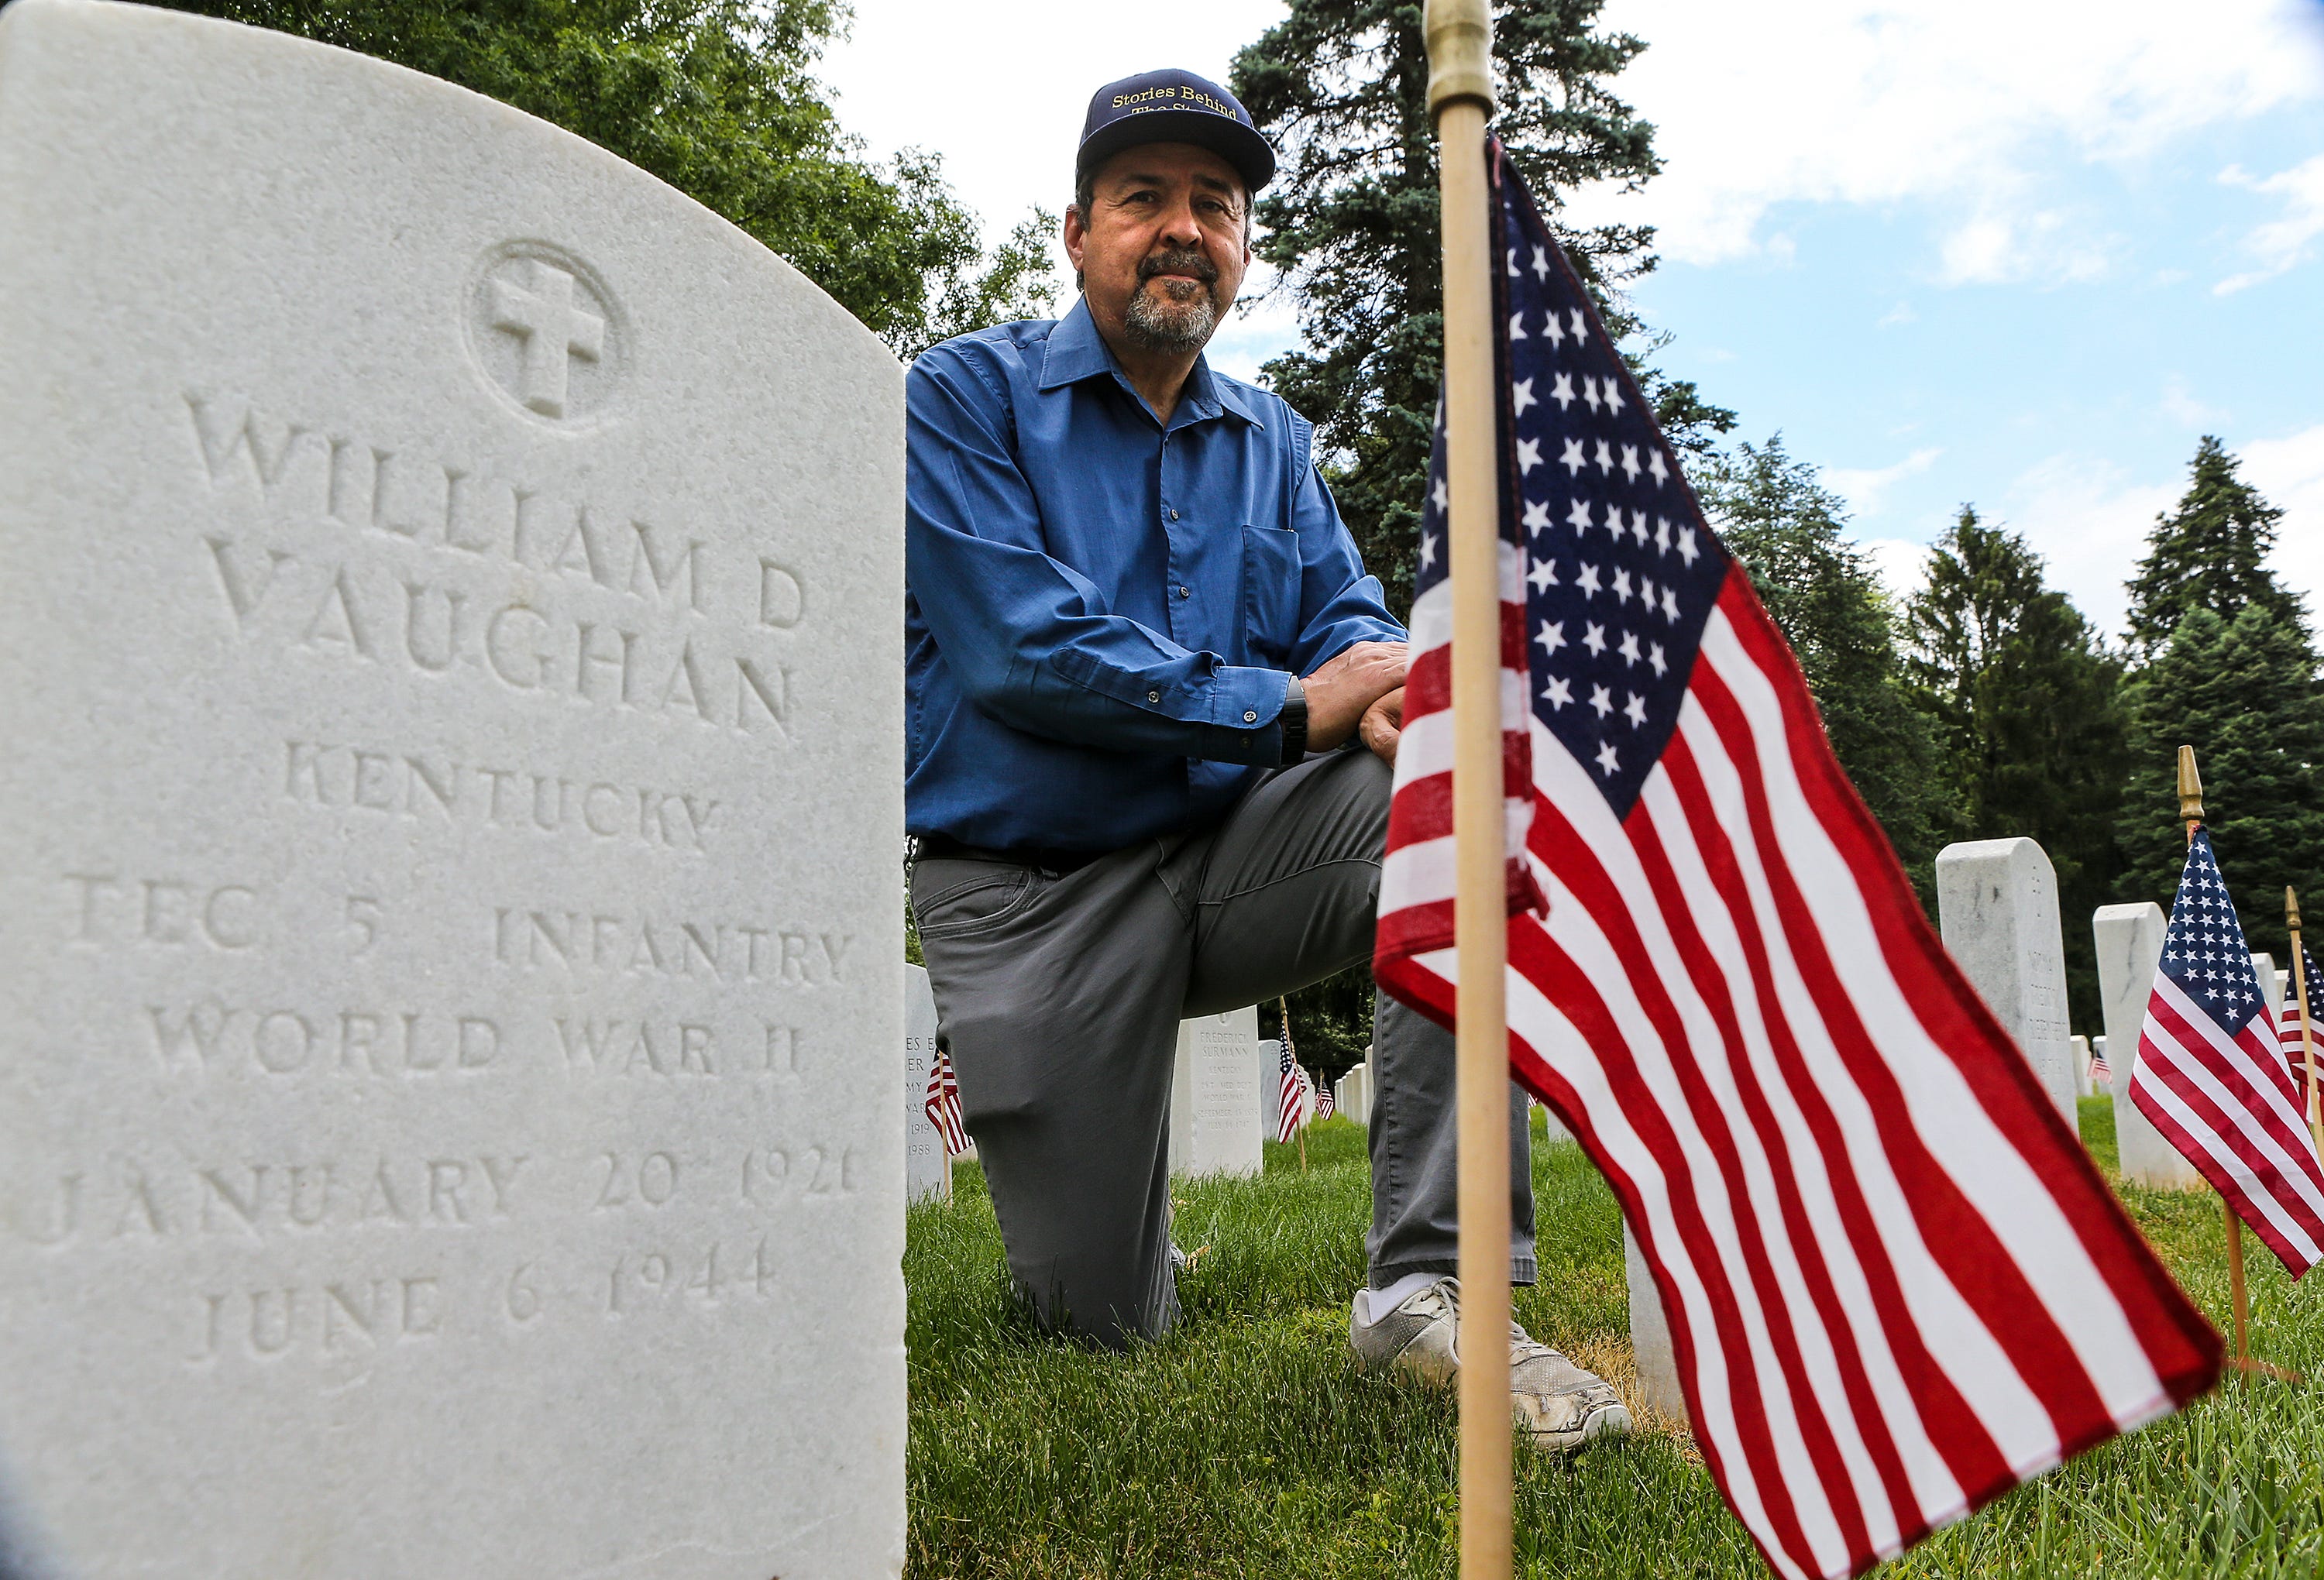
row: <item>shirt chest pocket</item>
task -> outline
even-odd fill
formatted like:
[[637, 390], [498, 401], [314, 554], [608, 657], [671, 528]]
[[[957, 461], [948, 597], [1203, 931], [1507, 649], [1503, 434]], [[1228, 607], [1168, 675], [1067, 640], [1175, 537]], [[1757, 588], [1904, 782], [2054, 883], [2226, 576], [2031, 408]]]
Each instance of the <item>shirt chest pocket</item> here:
[[1242, 625], [1251, 658], [1267, 666], [1286, 666], [1299, 635], [1301, 567], [1297, 533], [1285, 528], [1247, 526], [1242, 528]]

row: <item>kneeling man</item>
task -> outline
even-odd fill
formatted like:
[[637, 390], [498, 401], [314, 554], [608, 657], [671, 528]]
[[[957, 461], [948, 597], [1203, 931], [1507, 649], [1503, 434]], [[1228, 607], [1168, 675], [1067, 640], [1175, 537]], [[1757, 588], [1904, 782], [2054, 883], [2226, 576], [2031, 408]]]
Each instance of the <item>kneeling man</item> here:
[[[1225, 89], [1185, 71], [1164, 69], [1107, 86], [1091, 102], [1064, 234], [1084, 294], [1061, 321], [1017, 323], [957, 338], [920, 355], [908, 375], [908, 822], [918, 843], [910, 888], [940, 1019], [1018, 1285], [1046, 1325], [1112, 1344], [1163, 1333], [1176, 1315], [1166, 1125], [1179, 1020], [1264, 1002], [1369, 958], [1407, 649], [1316, 470], [1310, 425], [1277, 397], [1213, 372], [1201, 354], [1245, 277], [1251, 196], [1274, 174], [1275, 154]], [[1448, 1379], [1458, 1364], [1452, 1039], [1401, 1005], [1383, 998], [1375, 1023], [1369, 1286], [1354, 1294], [1351, 1339], [1360, 1361]], [[1563, 1448], [1628, 1426], [1628, 1414], [1605, 1382], [1513, 1328], [1514, 1402], [1536, 1442]], [[1512, 1089], [1512, 1280], [1536, 1276], [1525, 1104]]]

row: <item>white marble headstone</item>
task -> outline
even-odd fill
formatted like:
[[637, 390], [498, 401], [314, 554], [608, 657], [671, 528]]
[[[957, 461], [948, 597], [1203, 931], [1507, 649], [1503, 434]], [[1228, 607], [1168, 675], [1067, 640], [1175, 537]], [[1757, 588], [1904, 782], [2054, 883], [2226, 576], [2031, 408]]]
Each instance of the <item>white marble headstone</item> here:
[[906, 964], [904, 991], [904, 1125], [906, 1139], [906, 1190], [910, 1199], [930, 1196], [949, 1199], [949, 1178], [945, 1163], [942, 1136], [926, 1112], [927, 1089], [936, 1056], [937, 1015], [927, 970], [919, 965]]
[[1953, 844], [1940, 851], [1935, 863], [1941, 933], [1944, 945], [2012, 1038], [2069, 1125], [2075, 1124], [2077, 1087], [2069, 1029], [2057, 885], [2051, 861], [2033, 840], [2015, 838]]
[[1637, 1402], [1678, 1422], [1687, 1422], [1689, 1418], [1676, 1364], [1674, 1346], [1660, 1295], [1627, 1219], [1622, 1225], [1629, 1320], [1637, 1376]]
[[2144, 1184], [2183, 1188], [2204, 1184], [2201, 1174], [2155, 1129], [2132, 1099], [2130, 1088], [2136, 1066], [2141, 1033], [2162, 953], [2167, 919], [2162, 909], [2151, 902], [2098, 907], [2093, 914], [2093, 928], [2110, 1070], [2119, 1168], [2125, 1178]]
[[98, 0], [17, 0], [0, 20], [0, 1571], [32, 1576], [838, 1579], [899, 1573], [904, 1535], [900, 839], [901, 372], [892, 354], [805, 278], [719, 218], [599, 149], [507, 107], [401, 69], [268, 32]]
[[1180, 1024], [1171, 1101], [1170, 1154], [1172, 1172], [1258, 1174], [1263, 1170], [1257, 1049], [1258, 1019], [1255, 1006], [1186, 1020]]
[[2078, 1034], [2070, 1038], [2071, 1048], [2078, 1098], [2091, 1096], [2092, 1088], [2089, 1073], [2089, 1043], [2087, 1037]]
[[1374, 1072], [1370, 1052], [1368, 1048], [1366, 1061], [1350, 1068], [1334, 1085], [1334, 1112], [1368, 1128], [1373, 1098], [1372, 1080]]
[[2284, 975], [2279, 971], [2271, 954], [2264, 952], [2253, 952], [2250, 956], [2255, 976], [2270, 1009], [2280, 1016], [2286, 988]]
[[1256, 1044], [1256, 1061], [1259, 1104], [1259, 1122], [1262, 1137], [1273, 1139], [1278, 1132], [1281, 1116], [1280, 1039], [1259, 1039]]

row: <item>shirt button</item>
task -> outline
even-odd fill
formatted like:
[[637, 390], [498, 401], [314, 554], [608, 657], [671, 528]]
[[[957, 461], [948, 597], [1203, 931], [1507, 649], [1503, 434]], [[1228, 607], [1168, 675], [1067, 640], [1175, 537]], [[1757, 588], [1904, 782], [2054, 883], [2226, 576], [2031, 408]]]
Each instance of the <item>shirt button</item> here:
[[1191, 589], [1182, 584], [1177, 591], [1181, 599], [1191, 597]]
[[1243, 717], [1247, 723], [1255, 723], [1258, 718], [1256, 711], [1247, 711]]
[[1175, 509], [1169, 511], [1170, 519], [1175, 521], [1180, 519], [1180, 513]]
[[1157, 689], [1148, 693], [1148, 701], [1151, 703], [1158, 703], [1160, 699], [1160, 694]]

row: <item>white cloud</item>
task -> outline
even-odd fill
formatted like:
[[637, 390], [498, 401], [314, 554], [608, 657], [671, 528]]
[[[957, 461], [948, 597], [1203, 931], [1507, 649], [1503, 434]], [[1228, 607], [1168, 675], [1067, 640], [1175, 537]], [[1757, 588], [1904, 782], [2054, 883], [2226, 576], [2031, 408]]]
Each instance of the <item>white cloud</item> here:
[[2317, 596], [2324, 587], [2324, 424], [2281, 438], [2247, 442], [2237, 451], [2244, 462], [2243, 475], [2272, 503], [2283, 510], [2275, 563], [2289, 585], [2309, 596], [2310, 613], [2324, 616], [2324, 600]]
[[2161, 410], [2174, 423], [2190, 429], [2215, 429], [2222, 426], [2227, 414], [2221, 409], [2209, 406], [2195, 397], [2183, 376], [2174, 373], [2166, 381], [2160, 400]]
[[2264, 179], [2255, 179], [2234, 166], [2220, 174], [2220, 181], [2282, 199], [2283, 212], [2279, 218], [2255, 227], [2245, 239], [2245, 250], [2257, 259], [2256, 268], [2221, 280], [2213, 288], [2217, 294], [2228, 294], [2288, 271], [2314, 254], [2324, 234], [2324, 154]]
[[2324, 51], [2310, 0], [2213, 0], [2196, 26], [2181, 0], [1801, 0], [1779, 9], [1721, 0], [1612, 0], [1605, 19], [1651, 44], [1617, 87], [1655, 124], [1666, 170], [1635, 198], [1591, 194], [1593, 209], [1655, 222], [1665, 256], [1703, 264], [1761, 252], [1768, 211], [1791, 201], [1882, 205], [1928, 198], [1950, 216], [1941, 272], [1953, 280], [2081, 278], [2104, 266], [2112, 241], [2043, 195], [2038, 174], [2078, 162], [2136, 158], [2195, 128], [2324, 93]]
[[1900, 606], [1924, 583], [1932, 546], [1894, 538], [1870, 539], [1862, 545], [1892, 600]]
[[1827, 469], [1822, 479], [1828, 486], [1843, 496], [1858, 514], [1870, 514], [1877, 510], [1882, 495], [1895, 483], [1926, 471], [1942, 455], [1941, 448], [1929, 447], [1914, 450], [1905, 458], [1887, 467], [1877, 469]]
[[2115, 464], [2081, 455], [2056, 455], [2020, 474], [1987, 516], [2020, 532], [2046, 562], [2049, 583], [2065, 591], [2082, 612], [2107, 632], [2119, 634], [2128, 607], [2124, 585], [2143, 552], [2145, 537], [2157, 515], [2174, 507], [2184, 485], [2177, 476], [2155, 483], [2137, 481]]

